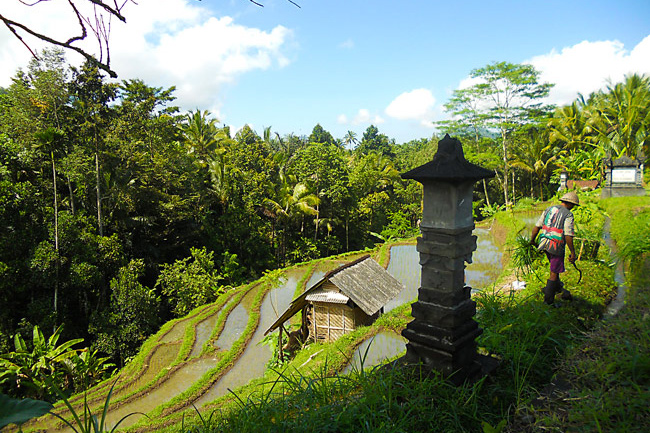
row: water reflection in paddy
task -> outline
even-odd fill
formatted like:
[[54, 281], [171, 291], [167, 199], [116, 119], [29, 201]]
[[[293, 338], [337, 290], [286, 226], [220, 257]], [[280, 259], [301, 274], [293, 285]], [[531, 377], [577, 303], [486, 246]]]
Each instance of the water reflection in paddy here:
[[502, 271], [501, 259], [503, 254], [501, 250], [496, 244], [489, 230], [485, 228], [475, 228], [474, 233], [477, 237], [477, 249], [473, 252], [472, 259], [472, 263], [467, 265], [465, 272], [465, 283], [475, 289], [481, 289], [491, 285], [496, 279]]
[[[159, 405], [186, 391], [194, 383], [215, 366], [219, 359], [217, 355], [213, 354], [198, 358], [193, 358], [169, 375], [164, 382], [153, 388], [147, 393], [131, 403], [123, 405], [116, 409], [111, 409], [107, 417], [107, 422], [111, 425], [118, 422], [122, 417], [134, 411], [146, 413], [151, 411]], [[248, 319], [248, 313], [240, 302], [229, 314], [224, 331], [217, 341], [228, 347], [223, 350], [228, 350], [234, 341], [241, 335]], [[199, 348], [198, 354], [203, 344], [209, 337], [224, 307], [197, 325], [197, 339], [191, 353], [196, 353], [194, 349]], [[128, 418], [120, 424], [120, 427], [127, 427], [137, 422], [140, 417], [134, 416]], [[201, 332], [201, 336], [198, 335], [201, 324], [205, 328]], [[156, 375], [161, 370], [154, 368]]]
[[[210, 336], [219, 316], [217, 312], [197, 324], [197, 344], [193, 347], [191, 360], [169, 376], [167, 380], [144, 396], [140, 396], [131, 404], [126, 404], [110, 413], [110, 421], [114, 422], [126, 414], [134, 411], [149, 412], [162, 403], [182, 393], [217, 364], [220, 354], [231, 349], [233, 344], [241, 337], [249, 318], [249, 308], [258, 290], [253, 288], [229, 314], [221, 334], [214, 344], [219, 352], [199, 358], [201, 344]], [[303, 275], [304, 269], [289, 270], [278, 286], [265, 295], [260, 310], [260, 322], [245, 350], [230, 370], [194, 403], [199, 407], [227, 393], [229, 389], [235, 389], [264, 374], [266, 364], [272, 355], [270, 349], [260, 344], [265, 331], [289, 305], [295, 294], [297, 284]], [[385, 307], [386, 312], [402, 304], [416, 299], [420, 281], [419, 255], [414, 244], [392, 246], [390, 260], [387, 270], [405, 286], [404, 290]], [[479, 228], [475, 230], [478, 247], [473, 256], [474, 263], [467, 266], [466, 273], [467, 284], [476, 287], [482, 287], [494, 280], [501, 270], [501, 251], [496, 245], [488, 229]], [[363, 366], [371, 366], [398, 355], [405, 350], [405, 340], [399, 334], [384, 332], [361, 344], [355, 352], [353, 363], [360, 367], [360, 356], [367, 353]], [[323, 277], [330, 268], [336, 267], [339, 263], [318, 266], [304, 286], [309, 288]], [[179, 321], [161, 341], [181, 341], [184, 330], [184, 321]], [[137, 417], [128, 418], [124, 428], [137, 421]], [[353, 368], [351, 363], [343, 372], [349, 372]]]
[[183, 318], [184, 319], [177, 321], [167, 333], [161, 337], [160, 342], [163, 343], [168, 343], [175, 342], [180, 340], [184, 337], [185, 327], [189, 321], [190, 317]]
[[214, 344], [214, 346], [217, 350], [224, 351], [228, 351], [241, 335], [245, 328], [248, 321], [249, 314], [245, 307], [240, 302], [229, 314], [223, 330]]
[[[501, 261], [503, 254], [502, 250], [498, 247], [489, 229], [479, 227], [474, 230], [473, 234], [477, 236], [477, 249], [472, 256], [472, 263], [467, 265], [465, 272], [466, 284], [477, 289], [481, 289], [493, 283], [502, 271]], [[387, 271], [405, 286], [398, 296], [385, 305], [385, 313], [405, 303], [411, 302], [417, 298], [420, 285], [421, 269], [419, 262], [419, 255], [414, 244], [392, 246], [390, 253], [390, 260]]]
[[211, 315], [202, 321], [197, 324], [195, 328], [195, 340], [189, 358], [197, 357], [201, 352], [204, 344], [208, 339], [211, 335], [214, 328], [217, 322], [223, 308], [217, 312], [213, 311]]
[[519, 219], [524, 222], [526, 229], [525, 229], [529, 235], [532, 229], [537, 221], [541, 215], [543, 211], [541, 210], [531, 210], [529, 211], [519, 212], [516, 214]]
[[616, 246], [611, 236], [611, 219], [607, 217], [604, 224], [603, 231], [603, 241], [609, 248], [614, 257], [615, 269], [614, 279], [617, 284], [618, 288], [616, 297], [608, 304], [605, 314], [605, 318], [610, 318], [618, 313], [624, 305], [627, 288], [625, 281], [625, 273], [623, 261], [615, 257], [617, 250]]
[[[182, 367], [171, 374], [168, 379], [158, 386], [153, 388], [145, 394], [141, 396], [131, 403], [123, 405], [115, 409], [111, 409], [107, 416], [107, 425], [112, 428], [121, 418], [131, 413], [136, 412], [148, 413], [161, 404], [170, 400], [188, 389], [207, 372], [215, 366], [219, 359], [211, 355], [203, 358], [195, 358], [183, 365]], [[120, 428], [126, 428], [136, 423], [142, 417], [138, 416], [127, 417], [120, 425]]]
[[310, 288], [319, 281], [320, 281], [327, 272], [328, 271], [322, 270], [315, 270], [312, 275], [307, 282], [305, 286], [305, 290], [309, 289]]
[[196, 401], [195, 405], [199, 407], [227, 393], [229, 389], [234, 389], [244, 385], [253, 379], [263, 375], [271, 355], [269, 347], [260, 344], [264, 333], [283, 312], [289, 305], [293, 297], [298, 282], [302, 275], [302, 270], [292, 270], [287, 272], [285, 280], [277, 287], [271, 290], [265, 297], [261, 306], [259, 324], [251, 340], [243, 353], [230, 370]]
[[340, 372], [343, 374], [348, 374], [354, 370], [359, 371], [363, 363], [364, 369], [378, 364], [387, 359], [393, 358], [406, 351], [406, 339], [400, 335], [392, 332], [381, 332], [375, 336], [366, 340], [357, 347], [352, 357], [351, 362]]
[[[111, 426], [118, 422], [121, 418], [135, 411], [145, 413], [150, 412], [159, 405], [186, 391], [195, 382], [215, 366], [219, 358], [215, 355], [207, 355], [201, 358], [192, 357], [198, 355], [204, 343], [210, 335], [221, 313], [225, 309], [221, 308], [196, 326], [197, 337], [192, 352], [191, 359], [169, 375], [164, 381], [133, 402], [123, 405], [116, 409], [111, 409], [107, 417], [107, 421]], [[223, 334], [218, 341], [236, 339], [242, 332], [249, 315], [243, 306], [240, 304], [229, 314], [226, 325], [230, 320], [231, 326], [225, 328]], [[140, 417], [134, 416], [128, 418], [121, 423], [119, 427], [127, 427], [137, 422]], [[245, 320], [243, 326], [237, 322], [243, 318]], [[156, 374], [161, 370], [154, 369]], [[243, 315], [238, 309], [243, 310]]]
[[397, 245], [392, 247], [390, 251], [390, 261], [387, 270], [392, 276], [403, 284], [405, 288], [393, 299], [386, 304], [383, 311], [387, 312], [405, 303], [410, 302], [417, 297], [418, 289], [420, 286], [421, 268], [419, 262], [419, 255], [414, 244], [407, 245]]

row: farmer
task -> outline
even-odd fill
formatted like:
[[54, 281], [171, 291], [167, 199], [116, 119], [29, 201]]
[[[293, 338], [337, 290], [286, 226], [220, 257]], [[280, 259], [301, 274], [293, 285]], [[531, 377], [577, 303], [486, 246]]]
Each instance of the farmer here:
[[540, 232], [538, 249], [545, 252], [550, 262], [550, 274], [546, 285], [542, 290], [544, 297], [544, 302], [549, 305], [553, 303], [556, 293], [562, 293], [561, 298], [565, 300], [571, 300], [572, 296], [560, 280], [560, 274], [565, 272], [564, 260], [565, 250], [565, 245], [569, 247], [570, 254], [568, 258], [569, 262], [575, 263], [576, 257], [573, 240], [574, 236], [574, 217], [571, 211], [573, 207], [578, 206], [579, 202], [577, 194], [572, 191], [567, 193], [560, 198], [561, 204], [552, 206], [546, 209], [540, 217], [532, 231], [531, 244], [535, 245], [537, 236]]

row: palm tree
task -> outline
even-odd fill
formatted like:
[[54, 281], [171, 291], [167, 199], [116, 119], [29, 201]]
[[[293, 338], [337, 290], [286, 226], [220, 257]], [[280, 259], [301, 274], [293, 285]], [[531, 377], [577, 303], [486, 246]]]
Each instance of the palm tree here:
[[350, 148], [352, 144], [353, 145], [356, 144], [360, 141], [357, 140], [357, 134], [354, 132], [350, 130], [349, 129], [343, 139], [346, 148]]
[[180, 128], [188, 153], [195, 155], [199, 170], [206, 169], [209, 177], [209, 188], [223, 206], [228, 202], [228, 180], [226, 171], [227, 163], [227, 149], [233, 142], [226, 127], [220, 129], [217, 125], [218, 119], [210, 118], [210, 114], [207, 110], [187, 113]]
[[557, 109], [553, 117], [548, 121], [549, 133], [549, 138], [552, 143], [558, 143], [563, 145], [566, 150], [574, 150], [582, 148], [586, 146], [593, 146], [597, 138], [589, 120], [589, 112], [585, 108], [584, 98], [580, 97], [580, 99], [571, 104]]
[[600, 92], [593, 96], [592, 104], [594, 109], [592, 120], [593, 128], [597, 131], [599, 140], [603, 143], [605, 149], [617, 157], [625, 155], [634, 158], [649, 138], [650, 120], [650, 77], [643, 75], [634, 74], [626, 77], [625, 82], [607, 86], [607, 92]]
[[535, 179], [539, 188], [539, 198], [543, 200], [543, 186], [546, 182], [552, 167], [565, 152], [561, 149], [549, 143], [549, 129], [530, 128], [524, 135], [518, 146], [513, 148], [512, 157], [512, 166], [523, 170], [531, 174], [531, 197], [533, 194], [533, 187]]
[[601, 143], [598, 138], [597, 132], [593, 125], [594, 108], [585, 102], [584, 98], [581, 94], [578, 99], [571, 104], [557, 109], [547, 125], [549, 130], [549, 142], [561, 145], [565, 151], [558, 161], [571, 175], [584, 179], [595, 179], [601, 175], [601, 159], [605, 157], [605, 152]]
[[301, 219], [301, 233], [304, 232], [304, 216], [309, 215], [318, 215], [318, 211], [315, 207], [320, 203], [320, 199], [314, 194], [310, 192], [306, 184], [296, 181], [295, 176], [280, 172], [279, 175], [280, 182], [274, 192], [274, 198], [265, 198], [263, 202], [262, 207], [266, 215], [270, 216], [273, 220], [272, 237], [275, 238], [275, 223], [280, 222], [283, 228], [282, 233], [281, 245], [279, 246], [277, 256], [279, 263], [281, 258], [283, 264], [286, 251], [286, 236], [287, 228], [290, 223]]
[[372, 151], [363, 157], [355, 169], [358, 187], [360, 188], [359, 195], [364, 196], [373, 192], [378, 192], [385, 189], [399, 179], [399, 173], [395, 168], [391, 159], [380, 152]]
[[198, 110], [193, 112], [191, 111], [185, 115], [185, 119], [180, 128], [188, 153], [195, 154], [199, 163], [206, 165], [208, 160], [220, 146], [220, 142], [231, 139], [224, 128], [217, 128], [218, 119], [214, 118], [210, 118], [210, 114], [208, 110], [200, 111]]
[[229, 189], [228, 178], [226, 170], [227, 164], [226, 148], [219, 148], [214, 152], [214, 156], [208, 159], [207, 163], [207, 167], [210, 178], [210, 183], [209, 188], [214, 194], [219, 202], [224, 206], [228, 201], [228, 193]]

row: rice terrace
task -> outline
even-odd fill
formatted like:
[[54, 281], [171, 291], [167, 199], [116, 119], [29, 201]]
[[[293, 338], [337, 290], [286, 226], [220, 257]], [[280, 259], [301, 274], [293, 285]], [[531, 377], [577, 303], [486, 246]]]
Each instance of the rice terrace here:
[[5, 0], [0, 7], [0, 432], [135, 433], [297, 432], [646, 433], [650, 424], [650, 2], [635, 0], [516, 2], [371, 2], [288, 0]]

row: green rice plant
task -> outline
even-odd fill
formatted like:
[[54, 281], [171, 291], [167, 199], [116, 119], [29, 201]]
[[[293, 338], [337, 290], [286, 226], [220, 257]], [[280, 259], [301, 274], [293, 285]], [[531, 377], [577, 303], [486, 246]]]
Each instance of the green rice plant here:
[[483, 433], [500, 433], [503, 431], [507, 424], [507, 420], [503, 419], [498, 423], [496, 427], [494, 427], [490, 424], [487, 422], [483, 421], [482, 424], [482, 429]]
[[514, 207], [514, 209], [518, 210], [521, 209], [528, 209], [534, 207], [535, 204], [539, 202], [539, 200], [531, 197], [523, 197], [517, 201]]

